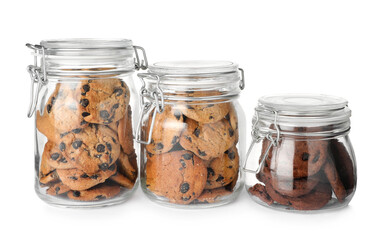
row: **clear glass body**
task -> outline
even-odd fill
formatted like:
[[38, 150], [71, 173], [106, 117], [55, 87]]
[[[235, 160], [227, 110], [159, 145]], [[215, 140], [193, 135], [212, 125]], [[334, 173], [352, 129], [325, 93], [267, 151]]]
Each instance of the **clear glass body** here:
[[[37, 195], [46, 202], [53, 205], [67, 207], [97, 207], [121, 203], [126, 200], [136, 187], [137, 183], [138, 167], [136, 150], [138, 145], [133, 142], [133, 127], [136, 123], [138, 108], [138, 101], [132, 77], [133, 71], [118, 74], [111, 70], [107, 75], [105, 68], [90, 68], [75, 69], [79, 75], [52, 77], [48, 75], [48, 82], [39, 93], [36, 113], [35, 168], [36, 173], [35, 188]], [[60, 71], [71, 71], [74, 69], [61, 69]]]
[[[152, 110], [146, 115], [142, 124], [142, 135], [144, 139], [151, 135], [150, 144], [142, 144], [141, 151], [141, 186], [146, 195], [155, 202], [175, 207], [190, 208], [202, 208], [222, 205], [233, 201], [238, 195], [243, 184], [243, 177], [240, 165], [244, 162], [245, 148], [245, 137], [244, 114], [238, 102], [236, 97], [211, 100], [211, 96], [222, 95], [219, 90], [202, 90], [168, 92], [168, 95], [177, 95], [187, 100], [174, 100], [166, 101], [163, 113]], [[156, 113], [152, 134], [150, 135], [152, 116]], [[196, 101], [191, 99], [199, 96], [201, 100]]]
[[[355, 193], [356, 185], [356, 165], [355, 158], [348, 134], [348, 130], [339, 134], [326, 134], [320, 137], [317, 133], [326, 133], [349, 125], [349, 121], [342, 124], [313, 127], [292, 127], [279, 125], [282, 134], [277, 146], [272, 145], [270, 140], [262, 136], [262, 141], [253, 145], [249, 161], [250, 165], [261, 166], [257, 174], [251, 173], [246, 173], [246, 188], [252, 199], [262, 205], [277, 209], [299, 211], [305, 211], [316, 210], [321, 211], [343, 207], [349, 203]], [[270, 128], [274, 131], [272, 124]]]

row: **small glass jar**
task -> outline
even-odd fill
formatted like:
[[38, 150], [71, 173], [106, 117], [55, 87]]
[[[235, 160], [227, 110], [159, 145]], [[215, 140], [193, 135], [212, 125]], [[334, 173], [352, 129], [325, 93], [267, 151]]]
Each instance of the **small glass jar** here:
[[179, 61], [177, 62], [162, 62], [151, 65], [147, 74], [138, 74], [143, 81], [143, 86], [140, 92], [142, 100], [142, 109], [136, 139], [142, 144], [141, 151], [141, 186], [146, 195], [153, 201], [171, 206], [190, 208], [217, 206], [228, 203], [235, 199], [240, 191], [241, 183], [243, 178], [239, 167], [243, 160], [245, 146], [244, 115], [237, 99], [244, 86], [243, 71], [236, 63], [219, 61]]
[[[35, 113], [36, 126], [35, 131], [35, 189], [38, 196], [47, 203], [58, 206], [71, 207], [91, 207], [112, 205], [120, 203], [126, 200], [136, 187], [138, 171], [137, 162], [138, 146], [134, 144], [133, 137], [132, 125], [137, 123], [138, 99], [132, 77], [135, 70], [147, 68], [147, 61], [143, 48], [132, 45], [132, 41], [124, 39], [115, 40], [95, 39], [63, 39], [42, 41], [39, 45], [26, 44], [34, 51], [34, 65], [27, 66], [32, 80], [31, 93], [31, 101], [28, 116], [32, 117]], [[140, 64], [138, 50], [142, 51], [144, 59]]]
[[282, 209], [298, 211], [325, 210], [347, 206], [355, 192], [357, 179], [355, 157], [348, 134], [350, 129], [350, 118], [351, 112], [345, 99], [331, 96], [307, 94], [297, 94], [295, 95], [274, 95], [260, 98], [253, 120], [252, 137], [252, 142], [248, 152], [246, 164], [244, 168], [246, 172], [246, 187], [251, 197], [257, 202], [262, 205], [277, 209]]

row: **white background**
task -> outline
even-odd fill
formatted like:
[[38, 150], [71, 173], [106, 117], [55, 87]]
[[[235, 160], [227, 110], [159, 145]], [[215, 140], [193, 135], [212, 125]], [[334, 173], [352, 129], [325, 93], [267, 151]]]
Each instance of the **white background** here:
[[[387, 27], [387, 1], [382, 1], [298, 0], [276, 1], [180, 1], [96, 1], [41, 1], [2, 1], [0, 8], [1, 44], [0, 58], [1, 74], [1, 144], [0, 239], [26, 239], [31, 237], [49, 239], [145, 239], [166, 237], [172, 239], [329, 239], [352, 239], [356, 237], [366, 237], [370, 239], [386, 239], [386, 170], [387, 164], [385, 135], [386, 129]], [[356, 152], [358, 164], [358, 189], [349, 207], [342, 210], [323, 214], [304, 215], [280, 212], [261, 207], [251, 200], [244, 190], [235, 203], [223, 207], [205, 210], [178, 210], [159, 206], [149, 201], [139, 188], [129, 201], [121, 205], [102, 209], [84, 210], [61, 209], [49, 206], [34, 194], [33, 137], [33, 120], [26, 117], [29, 100], [30, 80], [25, 67], [33, 61], [29, 50], [23, 45], [27, 42], [38, 43], [44, 38], [86, 37], [131, 38], [135, 44], [145, 47], [150, 61], [186, 59], [223, 59], [238, 62], [246, 71], [246, 88], [242, 93], [240, 100], [246, 112], [248, 132], [254, 107], [259, 96], [275, 93], [306, 92], [332, 94], [347, 98], [353, 112], [351, 137]]]

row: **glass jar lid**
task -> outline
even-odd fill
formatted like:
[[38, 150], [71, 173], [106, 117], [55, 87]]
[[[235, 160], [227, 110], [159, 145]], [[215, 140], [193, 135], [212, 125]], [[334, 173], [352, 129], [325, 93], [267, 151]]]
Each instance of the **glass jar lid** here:
[[272, 132], [279, 129], [283, 133], [288, 133], [296, 135], [303, 131], [302, 135], [330, 134], [344, 132], [348, 131], [350, 127], [350, 122], [351, 110], [347, 107], [348, 101], [339, 97], [320, 94], [284, 94], [278, 95], [265, 96], [259, 99], [255, 114], [253, 120], [253, 129], [263, 132]]

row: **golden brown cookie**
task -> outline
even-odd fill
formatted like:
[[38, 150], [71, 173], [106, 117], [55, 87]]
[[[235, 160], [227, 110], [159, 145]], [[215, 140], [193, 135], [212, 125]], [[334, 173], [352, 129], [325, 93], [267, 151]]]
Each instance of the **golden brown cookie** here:
[[231, 194], [232, 192], [229, 191], [222, 187], [220, 188], [212, 189], [208, 189], [204, 190], [200, 196], [191, 203], [214, 203], [219, 201], [220, 199], [221, 198]]
[[208, 164], [207, 169], [207, 183], [205, 189], [213, 189], [225, 186], [231, 183], [238, 174], [239, 168], [239, 157], [237, 148], [234, 146], [228, 150], [220, 157], [214, 159]]
[[67, 195], [70, 199], [81, 201], [96, 201], [100, 200], [109, 199], [117, 195], [120, 191], [120, 187], [115, 185], [116, 186], [102, 184], [92, 188], [88, 190], [78, 191], [69, 191]]
[[46, 144], [43, 152], [40, 165], [39, 172], [40, 177], [43, 177], [47, 175], [54, 170], [55, 170], [54, 168], [50, 166], [49, 161], [48, 153], [48, 149], [51, 149], [52, 145], [52, 143], [50, 142], [48, 142], [48, 145]]
[[239, 140], [239, 131], [238, 116], [235, 108], [233, 104], [231, 102], [230, 104], [230, 110], [225, 117], [225, 118], [229, 123], [234, 132], [235, 136], [235, 145]]
[[46, 103], [45, 110], [43, 115], [47, 114], [48, 118], [48, 122], [53, 126], [58, 133], [62, 133], [81, 128], [85, 127], [86, 123], [83, 119], [81, 110], [79, 107], [80, 92], [79, 87], [79, 83], [58, 83], [54, 91]]
[[119, 173], [116, 173], [110, 177], [110, 179], [122, 186], [129, 189], [132, 189], [134, 185], [134, 182], [130, 180], [130, 179], [123, 175]]
[[70, 189], [70, 188], [62, 183], [60, 182], [59, 182], [50, 186], [46, 191], [47, 194], [55, 196], [58, 195], [65, 193], [71, 190]]
[[55, 143], [49, 141], [45, 144], [44, 151], [42, 155], [42, 162], [47, 162], [48, 165], [53, 169], [66, 169], [75, 168], [64, 154], [65, 146], [66, 148], [65, 144], [61, 144], [58, 146], [54, 144]]
[[92, 175], [100, 170], [107, 170], [119, 157], [121, 149], [118, 140], [117, 134], [109, 128], [103, 125], [89, 124], [88, 127], [67, 133], [61, 140], [60, 144], [58, 145], [65, 144], [65, 152], [72, 164], [89, 175]]
[[[163, 113], [156, 113], [157, 114], [155, 118], [154, 125], [151, 138], [151, 143], [146, 146], [147, 151], [154, 154], [158, 154], [167, 152], [172, 149], [175, 144], [179, 142], [180, 135], [185, 125], [183, 122], [183, 116], [181, 112], [170, 105], [165, 105]], [[146, 132], [146, 138], [147, 138], [151, 127], [151, 123], [153, 114], [155, 115], [155, 110], [149, 117]]]
[[59, 177], [55, 169], [54, 171], [52, 171], [48, 174], [44, 176], [41, 176], [40, 179], [40, 183], [45, 185], [55, 182], [59, 180]]
[[122, 119], [118, 121], [117, 131], [118, 135], [118, 138], [123, 151], [127, 154], [131, 154], [134, 150], [133, 134], [132, 125], [132, 118], [131, 109], [129, 105], [128, 104], [126, 111], [123, 118]]
[[[224, 118], [230, 110], [230, 103], [219, 100], [209, 101], [208, 100], [204, 101], [198, 100], [200, 101], [194, 101], [184, 102], [176, 106], [183, 114], [189, 118], [193, 119], [196, 121], [203, 123], [211, 123], [216, 122]], [[202, 97], [208, 97], [222, 94], [218, 91], [186, 91], [183, 95], [190, 98], [195, 97], [199, 98]]]
[[266, 187], [263, 185], [258, 183], [248, 189], [248, 191], [250, 194], [257, 197], [262, 201], [269, 205], [271, 205], [275, 202], [274, 201], [269, 195], [266, 190]]
[[199, 157], [204, 160], [210, 160], [221, 156], [226, 150], [230, 148], [234, 145], [236, 136], [234, 131], [227, 120], [223, 118], [223, 119], [217, 122], [204, 124], [197, 122], [194, 120], [187, 118], [186, 121], [187, 126], [182, 133], [180, 138], [180, 142], [181, 146], [185, 149], [193, 152]]
[[147, 160], [146, 167], [146, 185], [149, 190], [155, 194], [161, 196], [167, 197], [171, 203], [188, 204], [198, 197], [200, 196], [206, 184], [207, 174], [206, 166], [201, 159], [195, 156], [192, 152], [186, 151], [176, 151], [174, 152], [154, 155]]
[[36, 115], [36, 126], [38, 131], [47, 137], [48, 141], [54, 142], [58, 142], [60, 138], [60, 133], [58, 133], [54, 127], [51, 124], [48, 117], [48, 114], [46, 113], [42, 115], [41, 115], [39, 110], [37, 110]]
[[87, 122], [101, 124], [109, 124], [117, 121], [124, 117], [130, 98], [130, 92], [126, 84], [119, 79], [113, 78], [108, 79], [101, 79], [85, 80], [81, 82], [79, 89], [81, 97], [78, 103], [82, 115]]
[[137, 167], [137, 163], [133, 166], [132, 161], [129, 159], [134, 158], [134, 161], [136, 161], [136, 155], [134, 151], [131, 155], [128, 155], [122, 151], [121, 151], [120, 155], [117, 161], [118, 169], [118, 171], [133, 182], [135, 182], [137, 178], [138, 171]]
[[89, 175], [82, 171], [78, 169], [58, 169], [56, 170], [62, 183], [69, 187], [70, 189], [75, 190], [85, 190], [90, 188], [98, 184], [102, 183], [111, 176], [116, 173], [116, 165], [112, 165], [105, 171], [101, 170], [92, 175]]

